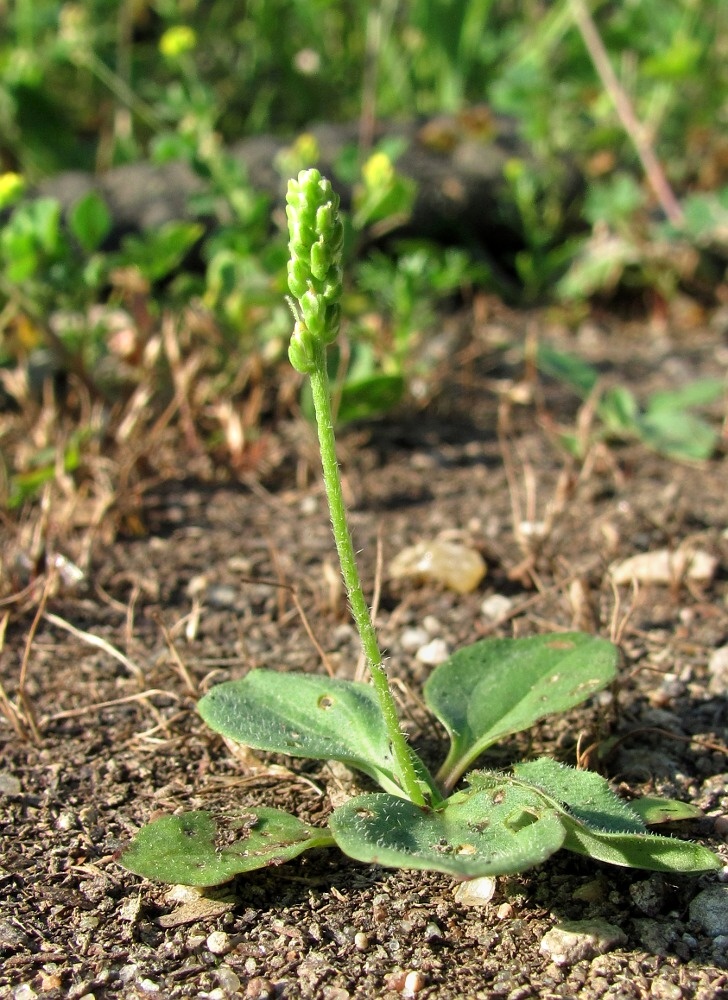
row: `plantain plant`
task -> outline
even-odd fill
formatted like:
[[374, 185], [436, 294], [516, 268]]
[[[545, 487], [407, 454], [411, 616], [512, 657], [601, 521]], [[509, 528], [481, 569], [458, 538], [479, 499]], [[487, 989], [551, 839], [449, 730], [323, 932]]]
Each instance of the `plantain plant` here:
[[601, 776], [544, 759], [519, 762], [508, 772], [467, 769], [495, 742], [528, 728], [546, 715], [572, 708], [615, 680], [619, 651], [610, 642], [573, 631], [520, 639], [488, 639], [460, 649], [434, 670], [424, 687], [424, 702], [450, 736], [450, 750], [436, 776], [431, 774], [403, 732], [356, 565], [338, 470], [326, 360], [327, 347], [335, 341], [339, 330], [343, 233], [338, 200], [329, 181], [313, 168], [289, 182], [287, 200], [290, 243], [288, 278], [295, 323], [288, 354], [292, 365], [310, 379], [332, 528], [351, 608], [369, 668], [370, 684], [259, 668], [213, 688], [199, 703], [200, 714], [213, 731], [250, 748], [298, 757], [338, 761], [369, 776], [382, 791], [356, 795], [332, 811], [326, 827], [313, 827], [281, 809], [243, 806], [220, 827], [210, 813], [198, 811], [163, 817], [142, 828], [121, 856], [121, 863], [132, 872], [157, 880], [201, 886], [219, 885], [239, 874], [290, 860], [308, 849], [335, 845], [354, 860], [399, 868], [434, 870], [462, 878], [518, 872], [543, 862], [561, 848], [617, 865], [669, 872], [702, 872], [721, 867], [719, 858], [703, 846], [651, 833], [652, 823], [694, 816], [696, 812], [682, 803], [654, 800], [621, 801]]

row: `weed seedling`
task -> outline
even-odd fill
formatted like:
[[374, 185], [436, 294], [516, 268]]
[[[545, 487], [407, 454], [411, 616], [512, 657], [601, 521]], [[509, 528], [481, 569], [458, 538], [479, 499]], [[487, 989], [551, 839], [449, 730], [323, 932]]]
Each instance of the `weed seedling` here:
[[468, 769], [494, 742], [527, 728], [549, 713], [568, 710], [615, 680], [618, 653], [611, 643], [576, 631], [521, 639], [490, 639], [461, 649], [434, 670], [424, 687], [424, 702], [449, 733], [451, 749], [436, 776], [432, 776], [403, 733], [355, 562], [337, 463], [325, 352], [338, 335], [342, 281], [341, 258], [343, 235], [337, 198], [328, 181], [312, 168], [289, 183], [287, 200], [290, 240], [289, 284], [296, 321], [288, 353], [293, 367], [310, 378], [332, 526], [351, 607], [369, 668], [371, 684], [261, 669], [213, 688], [198, 704], [202, 717], [215, 732], [254, 749], [314, 759], [339, 761], [370, 776], [383, 791], [353, 796], [333, 811], [325, 828], [312, 827], [278, 808], [243, 807], [222, 830], [208, 812], [166, 816], [141, 829], [120, 860], [133, 873], [170, 882], [212, 887], [245, 872], [286, 861], [313, 847], [338, 845], [349, 857], [386, 866], [439, 871], [463, 878], [518, 872], [541, 863], [561, 847], [612, 864], [670, 872], [701, 872], [721, 867], [721, 861], [703, 846], [650, 833], [647, 826], [663, 819], [695, 815], [689, 806], [645, 800], [623, 803], [600, 776], [543, 758], [516, 764], [509, 773]]

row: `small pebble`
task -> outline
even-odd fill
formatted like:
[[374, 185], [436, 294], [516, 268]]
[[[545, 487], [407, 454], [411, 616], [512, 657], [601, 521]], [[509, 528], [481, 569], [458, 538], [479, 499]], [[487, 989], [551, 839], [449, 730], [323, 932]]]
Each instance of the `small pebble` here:
[[424, 940], [428, 942], [436, 941], [442, 939], [443, 936], [442, 931], [438, 924], [434, 922], [429, 922], [426, 926], [424, 932]]
[[318, 510], [319, 502], [316, 496], [312, 495], [308, 495], [301, 501], [300, 508], [300, 512], [305, 516], [309, 516], [315, 514]]
[[606, 892], [607, 884], [603, 879], [598, 877], [576, 888], [572, 894], [572, 899], [590, 903], [598, 903], [603, 901], [606, 897]]
[[480, 608], [481, 614], [490, 621], [496, 621], [502, 618], [510, 612], [514, 603], [511, 598], [500, 594], [492, 594], [484, 599]]
[[227, 995], [234, 995], [239, 991], [241, 984], [240, 978], [229, 966], [223, 965], [217, 970], [217, 976], [220, 987], [224, 990]]
[[221, 609], [228, 609], [234, 607], [238, 593], [236, 588], [232, 586], [223, 584], [217, 584], [209, 587], [206, 596], [206, 602], [211, 607]]
[[499, 920], [503, 920], [510, 919], [514, 914], [514, 908], [510, 902], [504, 902], [497, 908], [496, 915]]
[[409, 651], [417, 649], [426, 644], [429, 638], [428, 632], [423, 628], [414, 627], [406, 629], [402, 632], [400, 640], [402, 648]]
[[483, 906], [489, 904], [493, 897], [496, 887], [496, 878], [484, 876], [460, 883], [455, 889], [454, 898], [457, 903], [467, 906]]
[[367, 934], [363, 932], [357, 932], [354, 937], [354, 945], [358, 951], [363, 952], [369, 948], [369, 938]]
[[434, 639], [425, 645], [419, 648], [416, 654], [416, 658], [424, 664], [432, 666], [437, 666], [449, 658], [449, 650], [446, 642], [441, 639]]
[[392, 561], [389, 568], [392, 579], [412, 579], [439, 583], [449, 589], [462, 594], [468, 593], [476, 589], [486, 573], [486, 565], [480, 553], [474, 548], [458, 543], [440, 539], [421, 542], [402, 550]]
[[18, 778], [8, 772], [0, 771], [0, 793], [15, 796], [21, 794], [21, 784]]
[[676, 984], [660, 979], [653, 979], [649, 995], [657, 1000], [682, 1000], [683, 996], [683, 990]]
[[438, 618], [431, 614], [427, 614], [422, 620], [422, 625], [429, 636], [435, 637], [441, 634], [442, 630], [442, 625]]
[[723, 695], [728, 687], [728, 646], [722, 646], [714, 651], [709, 659], [708, 670], [710, 677], [708, 684], [708, 689], [711, 694]]
[[21, 984], [16, 987], [11, 995], [13, 1000], [32, 1000], [38, 996], [38, 995], [29, 984]]
[[722, 885], [713, 885], [700, 892], [691, 902], [689, 906], [690, 920], [697, 925], [710, 937], [716, 937], [728, 934], [728, 886]]
[[418, 971], [410, 971], [405, 977], [402, 993], [403, 997], [414, 997], [423, 989], [426, 983], [426, 979], [422, 973]]
[[648, 879], [635, 882], [630, 886], [629, 892], [635, 904], [646, 916], [654, 917], [663, 912], [665, 905], [665, 887], [661, 877], [657, 875]]
[[58, 831], [68, 831], [76, 827], [76, 819], [75, 814], [67, 810], [63, 810], [56, 819], [55, 826]]
[[230, 937], [226, 932], [220, 931], [213, 931], [207, 938], [206, 944], [209, 951], [214, 954], [219, 955], [223, 955], [230, 951], [231, 947], [231, 942]]
[[248, 983], [246, 987], [245, 996], [248, 1000], [271, 1000], [275, 995], [275, 986], [273, 982], [268, 979], [261, 977], [253, 977]]
[[591, 959], [627, 942], [627, 937], [620, 928], [602, 919], [566, 922], [551, 929], [544, 936], [540, 945], [540, 952], [549, 958], [557, 967], [570, 966], [585, 959]]
[[713, 578], [718, 565], [716, 557], [704, 551], [683, 548], [673, 551], [666, 549], [640, 553], [610, 567], [610, 572], [616, 585], [630, 585], [634, 580], [638, 583], [669, 586], [680, 582], [686, 578], [693, 581], [707, 583]]

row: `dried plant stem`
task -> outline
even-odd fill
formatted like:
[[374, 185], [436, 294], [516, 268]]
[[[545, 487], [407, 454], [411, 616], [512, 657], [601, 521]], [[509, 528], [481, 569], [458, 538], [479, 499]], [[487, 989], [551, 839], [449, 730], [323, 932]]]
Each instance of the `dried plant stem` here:
[[618, 80], [594, 21], [583, 0], [570, 0], [574, 20], [602, 83], [613, 103], [618, 116], [634, 147], [641, 162], [647, 178], [668, 220], [677, 226], [685, 219], [682, 209], [668, 181], [651, 143], [647, 139], [644, 128], [638, 119], [629, 96]]

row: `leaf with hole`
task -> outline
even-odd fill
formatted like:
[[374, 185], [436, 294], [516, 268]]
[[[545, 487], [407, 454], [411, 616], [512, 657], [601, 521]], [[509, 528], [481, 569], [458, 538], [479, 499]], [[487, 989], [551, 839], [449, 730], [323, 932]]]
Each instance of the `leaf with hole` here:
[[216, 732], [253, 749], [315, 759], [340, 761], [367, 774], [388, 791], [401, 794], [395, 775], [395, 768], [386, 728], [374, 690], [365, 684], [312, 675], [288, 674], [256, 668], [243, 679], [216, 685], [199, 703], [198, 708], [205, 722]]
[[499, 775], [488, 787], [467, 789], [454, 795], [440, 810], [423, 809], [404, 799], [382, 793], [357, 796], [336, 809], [330, 818], [330, 828], [338, 846], [348, 855], [360, 861], [398, 868], [438, 871], [465, 878], [518, 872], [541, 863], [562, 846], [566, 834], [557, 811], [536, 791], [510, 784]]
[[126, 869], [142, 876], [176, 884], [211, 886], [222, 884], [240, 874], [271, 865], [281, 864], [312, 848], [331, 846], [334, 842], [329, 830], [311, 827], [282, 810], [261, 807], [247, 810], [236, 819], [227, 816], [222, 830], [209, 812], [201, 811], [163, 817], [142, 828], [119, 859]]
[[527, 729], [547, 714], [568, 710], [609, 684], [616, 676], [618, 651], [610, 642], [574, 632], [519, 639], [488, 639], [460, 649], [434, 671], [424, 686], [425, 703], [445, 727], [451, 739], [450, 752], [437, 778], [451, 789], [468, 766], [491, 745], [509, 735]]

